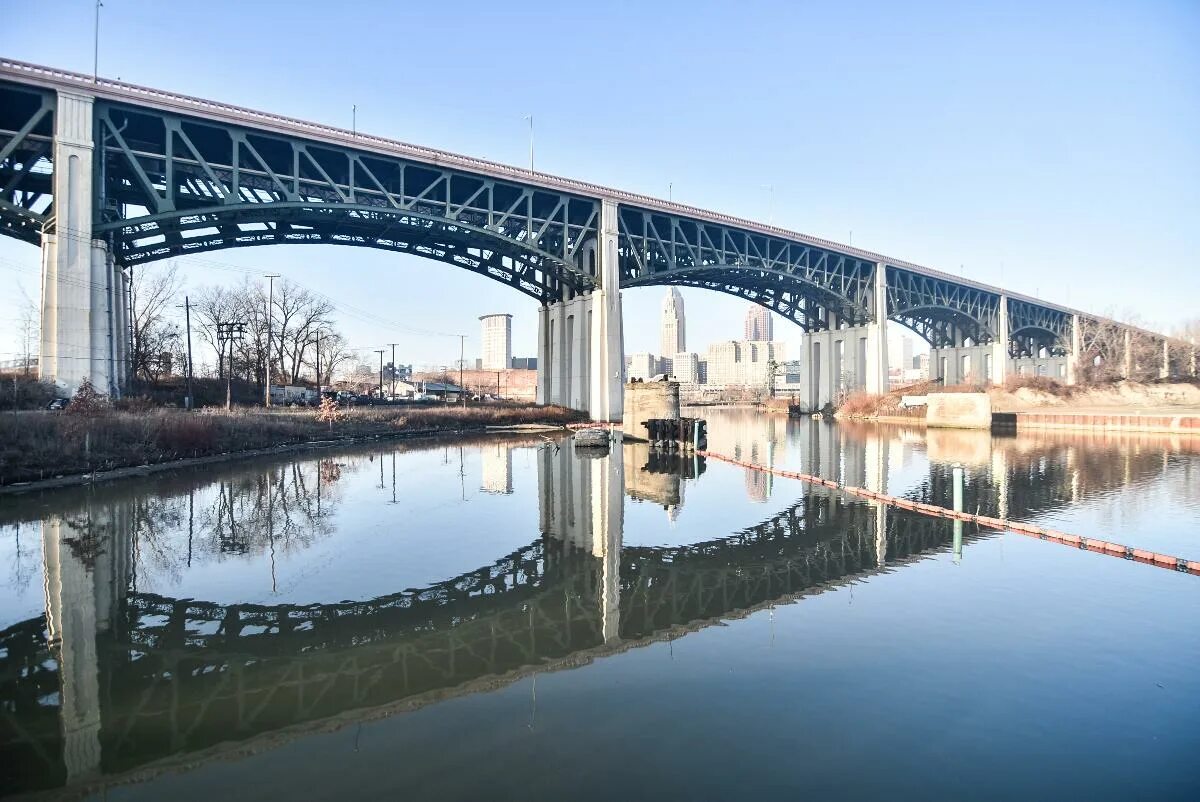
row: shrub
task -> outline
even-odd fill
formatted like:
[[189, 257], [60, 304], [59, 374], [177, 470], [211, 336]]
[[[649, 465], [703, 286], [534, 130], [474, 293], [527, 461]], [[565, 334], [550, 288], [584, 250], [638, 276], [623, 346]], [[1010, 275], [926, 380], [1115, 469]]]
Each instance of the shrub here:
[[880, 396], [860, 391], [856, 391], [849, 394], [838, 410], [838, 413], [847, 416], [864, 416], [876, 413], [882, 399]]

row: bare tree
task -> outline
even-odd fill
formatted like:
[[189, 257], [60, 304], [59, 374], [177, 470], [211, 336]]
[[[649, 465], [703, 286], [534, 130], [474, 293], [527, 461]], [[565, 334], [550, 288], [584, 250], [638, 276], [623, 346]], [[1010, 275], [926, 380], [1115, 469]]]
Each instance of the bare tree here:
[[196, 322], [200, 339], [211, 347], [218, 357], [217, 378], [223, 378], [225, 374], [225, 367], [222, 350], [222, 343], [218, 335], [219, 329], [238, 320], [238, 304], [236, 294], [226, 287], [205, 287], [197, 295], [192, 304], [193, 315]]
[[272, 321], [272, 347], [276, 371], [286, 380], [293, 384], [297, 382], [306, 359], [305, 354], [315, 343], [316, 331], [331, 328], [330, 316], [334, 309], [332, 302], [284, 279], [277, 288], [274, 297], [274, 317]]
[[19, 307], [18, 326], [18, 349], [20, 366], [27, 377], [36, 362], [35, 354], [39, 351], [38, 337], [40, 332], [39, 311], [37, 305], [31, 300], [23, 288], [19, 288], [22, 300]]
[[155, 267], [141, 267], [131, 272], [130, 291], [130, 317], [132, 325], [131, 367], [133, 374], [156, 384], [161, 376], [170, 366], [170, 360], [162, 355], [176, 352], [180, 335], [179, 325], [172, 319], [174, 305], [182, 284], [173, 262], [161, 270]]
[[[317, 377], [318, 386], [331, 385], [335, 374], [342, 366], [347, 364], [355, 358], [355, 354], [349, 349], [343, 336], [335, 331], [323, 331], [319, 341], [319, 353], [314, 346], [314, 354], [319, 355], [320, 373]], [[314, 371], [316, 366], [314, 358]]]

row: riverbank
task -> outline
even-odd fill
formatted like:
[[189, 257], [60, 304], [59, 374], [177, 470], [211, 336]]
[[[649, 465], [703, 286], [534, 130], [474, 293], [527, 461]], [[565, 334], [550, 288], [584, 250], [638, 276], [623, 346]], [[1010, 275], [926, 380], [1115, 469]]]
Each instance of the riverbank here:
[[[1048, 378], [1015, 378], [1005, 386], [986, 389], [993, 413], [1007, 413], [1013, 416], [1018, 429], [1046, 428], [1187, 434], [1200, 434], [1200, 384], [1189, 382], [1167, 382], [1148, 384], [1123, 381], [1108, 385], [1087, 387], [1063, 385]], [[982, 393], [981, 388], [967, 386], [947, 387], [926, 383], [879, 396], [862, 393], [851, 394], [835, 414], [840, 419], [925, 426], [926, 405], [905, 406], [904, 399], [944, 393]]]
[[87, 415], [45, 412], [0, 417], [0, 492], [13, 492], [140, 475], [171, 467], [306, 448], [387, 439], [484, 432], [490, 427], [538, 424], [560, 426], [585, 419], [582, 413], [556, 406], [501, 406], [467, 407], [361, 407], [344, 410], [338, 421], [320, 421], [314, 409], [244, 410], [203, 409], [192, 413], [175, 409], [158, 409], [140, 413], [103, 409]]

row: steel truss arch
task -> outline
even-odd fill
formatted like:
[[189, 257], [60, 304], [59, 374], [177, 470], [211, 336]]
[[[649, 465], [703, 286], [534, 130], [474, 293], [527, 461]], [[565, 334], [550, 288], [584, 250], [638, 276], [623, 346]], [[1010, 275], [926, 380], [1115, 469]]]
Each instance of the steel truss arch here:
[[833, 313], [837, 319], [856, 326], [870, 321], [870, 296], [876, 263], [799, 241], [722, 224], [622, 204], [619, 215], [618, 246], [622, 287], [682, 284], [705, 287], [745, 297], [774, 310], [808, 330], [818, 330], [816, 306]]
[[[653, 281], [624, 281], [622, 287], [651, 286], [686, 286], [706, 289], [739, 297], [762, 306], [799, 326], [808, 333], [826, 330], [830, 327], [830, 308], [821, 300], [829, 301], [818, 288], [797, 281], [793, 276], [779, 271], [740, 269], [713, 266], [694, 270], [686, 270], [659, 277]], [[842, 309], [841, 303], [835, 300], [835, 309]]]
[[1009, 299], [1009, 308], [1011, 339], [1010, 344], [1010, 355], [1014, 357], [1036, 357], [1043, 347], [1052, 356], [1061, 356], [1070, 352], [1072, 315], [1060, 310], [1018, 299]]
[[11, 84], [0, 84], [0, 234], [13, 237], [36, 245], [40, 244], [41, 233], [47, 222], [53, 219], [53, 180], [54, 115], [57, 99], [53, 92]]
[[887, 304], [889, 318], [903, 324], [921, 336], [934, 348], [960, 346], [968, 339], [977, 344], [991, 343], [998, 333], [999, 295], [972, 286], [951, 282], [936, 276], [923, 274], [888, 265]]
[[600, 201], [400, 157], [117, 103], [97, 102], [95, 112], [100, 169], [96, 234], [109, 239], [118, 263], [130, 264], [215, 249], [275, 243], [347, 244], [416, 254], [461, 266], [508, 284], [545, 303], [594, 288], [596, 280], [581, 264], [582, 246], [597, 237]]

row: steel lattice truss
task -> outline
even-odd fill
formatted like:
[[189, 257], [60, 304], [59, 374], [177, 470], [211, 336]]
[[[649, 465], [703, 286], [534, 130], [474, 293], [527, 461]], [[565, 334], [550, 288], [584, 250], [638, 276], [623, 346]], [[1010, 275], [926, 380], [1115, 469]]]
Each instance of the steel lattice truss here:
[[565, 288], [580, 293], [595, 285], [591, 275], [579, 265], [582, 244], [595, 239], [599, 205], [597, 201], [391, 156], [147, 109], [98, 101], [96, 108], [98, 146], [102, 154], [99, 234], [109, 234], [118, 261], [129, 264], [216, 249], [274, 243], [316, 243], [366, 246], [411, 253], [454, 264], [501, 281], [542, 301], [562, 298]]
[[999, 296], [985, 290], [908, 270], [888, 267], [888, 311], [890, 319], [900, 322], [920, 335], [934, 348], [960, 346], [968, 339], [977, 344], [991, 343], [997, 335], [998, 328]]
[[707, 288], [745, 298], [768, 308], [810, 332], [829, 328], [829, 312], [854, 326], [870, 321], [870, 296], [875, 263], [796, 241], [689, 218], [622, 205], [619, 217], [619, 255], [622, 287], [672, 284]]
[[1009, 299], [1010, 333], [1010, 354], [1015, 357], [1035, 357], [1044, 348], [1052, 355], [1059, 356], [1070, 352], [1072, 316], [1066, 312], [1017, 299]]
[[53, 214], [53, 191], [52, 178], [54, 94], [0, 83], [0, 233], [39, 245], [43, 228]]

